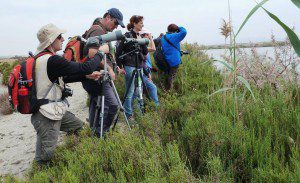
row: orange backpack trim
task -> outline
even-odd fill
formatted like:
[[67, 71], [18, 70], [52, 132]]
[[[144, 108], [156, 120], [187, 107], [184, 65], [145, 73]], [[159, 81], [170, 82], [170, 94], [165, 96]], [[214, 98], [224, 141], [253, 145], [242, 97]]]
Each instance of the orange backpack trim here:
[[87, 59], [87, 57], [85, 56], [83, 56], [83, 46], [84, 46], [82, 42], [76, 38], [78, 38], [78, 36], [74, 36], [76, 37], [72, 37], [67, 44], [64, 52], [63, 57], [69, 61], [74, 61], [79, 62], [81, 63], [86, 61]]
[[10, 102], [12, 106], [12, 108], [16, 109], [18, 104], [18, 89], [19, 75], [21, 67], [21, 65], [19, 64], [15, 66], [10, 74], [9, 78], [8, 87], [10, 99]]

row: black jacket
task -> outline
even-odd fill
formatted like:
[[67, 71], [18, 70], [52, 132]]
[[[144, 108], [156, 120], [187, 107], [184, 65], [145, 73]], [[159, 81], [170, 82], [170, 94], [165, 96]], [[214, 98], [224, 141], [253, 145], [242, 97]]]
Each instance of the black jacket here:
[[[116, 59], [117, 63], [120, 68], [123, 68], [123, 66], [128, 66], [142, 68], [144, 63], [143, 63], [145, 59], [144, 57], [148, 54], [147, 45], [138, 45], [139, 51], [138, 57], [133, 53], [127, 55], [121, 59], [120, 56], [129, 52], [135, 49], [135, 47], [133, 43], [127, 43], [123, 41], [122, 41], [117, 45], [116, 52]], [[126, 32], [125, 35], [125, 37], [130, 38], [137, 38], [137, 34], [132, 30], [130, 32]]]
[[[58, 80], [58, 77], [63, 77], [64, 82], [67, 83], [82, 81], [88, 80], [90, 79], [86, 79], [85, 75], [91, 74], [100, 64], [100, 63], [103, 58], [102, 54], [97, 53], [92, 59], [88, 59], [86, 62], [82, 63], [75, 62], [66, 60], [64, 57], [58, 55], [54, 55], [49, 57], [47, 63], [47, 74], [51, 82], [54, 82]], [[50, 52], [47, 50], [43, 51], [46, 52]]]

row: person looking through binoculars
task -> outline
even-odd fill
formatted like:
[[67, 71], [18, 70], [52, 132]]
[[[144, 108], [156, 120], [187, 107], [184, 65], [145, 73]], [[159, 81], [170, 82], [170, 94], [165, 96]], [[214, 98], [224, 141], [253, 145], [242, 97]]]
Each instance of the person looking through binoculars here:
[[[142, 41], [138, 41], [141, 37], [139, 34], [143, 27], [143, 16], [135, 15], [130, 18], [130, 22], [127, 26], [128, 32], [123, 35], [127, 38], [133, 38], [137, 40], [129, 41], [121, 41], [118, 45], [116, 49], [116, 60], [119, 67], [121, 71], [125, 71], [125, 80], [126, 92], [124, 102], [124, 106], [126, 115], [129, 120], [133, 120], [133, 113], [132, 109], [133, 101], [133, 96], [135, 92], [136, 87], [139, 83], [135, 82], [134, 79], [140, 78], [142, 81], [142, 77], [140, 77], [143, 71], [143, 63], [148, 52], [146, 44], [149, 44]], [[142, 95], [140, 95], [139, 102], [142, 102]], [[140, 106], [143, 106], [143, 104], [140, 103]], [[141, 90], [139, 93], [141, 94]]]
[[[100, 137], [101, 135], [102, 129], [104, 133], [108, 131], [117, 113], [119, 108], [118, 101], [113, 88], [110, 82], [105, 82], [100, 84], [98, 81], [88, 80], [90, 81], [83, 81], [82, 84], [84, 88], [89, 94], [89, 120], [90, 126], [93, 130], [96, 136]], [[93, 23], [89, 30], [87, 30], [83, 36], [84, 39], [92, 38], [93, 37], [103, 35], [116, 29], [119, 25], [123, 28], [125, 27], [123, 23], [123, 16], [121, 12], [116, 8], [111, 8], [104, 14], [103, 18], [96, 18]], [[94, 48], [101, 50], [106, 54], [107, 62], [107, 69], [111, 79], [115, 80], [115, 75], [113, 67], [114, 59], [112, 55], [108, 44], [104, 44]], [[102, 117], [100, 114], [100, 110], [97, 110], [99, 106], [99, 98], [103, 93], [105, 97], [104, 108], [104, 114]], [[101, 127], [101, 116], [103, 119], [103, 130]], [[97, 69], [100, 70], [100, 67]]]
[[154, 52], [156, 49], [155, 45], [151, 32], [144, 28], [138, 33], [140, 34], [142, 38], [148, 38], [149, 40], [149, 45], [147, 48], [149, 53], [145, 56], [144, 64], [143, 69], [144, 72], [143, 77], [145, 84], [149, 93], [149, 97], [153, 100], [157, 107], [159, 104], [159, 102], [157, 92], [157, 88], [155, 84], [153, 82], [151, 78], [152, 76], [152, 64], [150, 56], [150, 52]]
[[173, 88], [173, 83], [180, 64], [181, 64], [181, 60], [182, 52], [180, 49], [180, 42], [184, 39], [187, 34], [187, 30], [183, 27], [179, 27], [175, 24], [170, 24], [167, 28], [167, 34], [161, 37], [161, 43], [163, 54], [169, 66], [167, 73], [166, 85], [166, 89], [169, 90]]

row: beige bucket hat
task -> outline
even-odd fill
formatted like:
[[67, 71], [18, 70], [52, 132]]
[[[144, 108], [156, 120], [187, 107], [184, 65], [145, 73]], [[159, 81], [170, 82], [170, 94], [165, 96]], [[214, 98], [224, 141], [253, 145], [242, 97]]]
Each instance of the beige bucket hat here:
[[59, 35], [68, 32], [64, 29], [60, 29], [56, 26], [55, 25], [51, 23], [44, 26], [38, 31], [37, 36], [38, 39], [40, 43], [38, 46], [35, 54], [37, 54], [41, 52], [54, 42], [55, 40]]

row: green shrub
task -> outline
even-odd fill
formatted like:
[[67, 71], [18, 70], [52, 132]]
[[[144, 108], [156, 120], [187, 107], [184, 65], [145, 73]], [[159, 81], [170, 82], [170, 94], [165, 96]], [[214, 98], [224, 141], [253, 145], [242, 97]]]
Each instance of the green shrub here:
[[[285, 91], [277, 91], [268, 87], [258, 90], [251, 88], [257, 97], [257, 102], [253, 101], [248, 93], [242, 97], [239, 104], [239, 121], [234, 124], [233, 98], [228, 95], [217, 95], [212, 98], [208, 98], [209, 94], [222, 86], [222, 76], [213, 67], [207, 57], [200, 52], [192, 51], [191, 55], [185, 57], [175, 80], [174, 89], [166, 94], [163, 89], [159, 88], [160, 107], [156, 108], [152, 103], [147, 101], [146, 114], [142, 116], [136, 115], [137, 125], [130, 132], [126, 128], [120, 132], [111, 132], [104, 141], [91, 137], [89, 130], [85, 130], [79, 139], [68, 137], [64, 146], [59, 147], [53, 160], [52, 165], [41, 170], [34, 167], [31, 174], [26, 181], [31, 182], [151, 182], [299, 182], [300, 158], [299, 148], [300, 144], [299, 132], [300, 128], [299, 84], [287, 84]], [[115, 82], [121, 99], [125, 93], [123, 77]], [[153, 78], [156, 83], [163, 82], [162, 77], [154, 73]], [[243, 96], [241, 92], [236, 94], [239, 96]]]
[[71, 136], [65, 146], [59, 148], [57, 153], [53, 161], [53, 165], [45, 170], [35, 172], [30, 178], [34, 182], [44, 181], [49, 182], [116, 182], [179, 182], [196, 180], [189, 172], [186, 168], [184, 163], [179, 156], [179, 150], [177, 145], [173, 143], [168, 143], [164, 149], [158, 142], [150, 140], [142, 136], [136, 129], [124, 135], [117, 133], [112, 134], [104, 141], [97, 138], [92, 138], [84, 135], [79, 139], [80, 143], [76, 145], [78, 139]]
[[3, 76], [2, 77], [2, 84], [7, 85], [8, 83], [9, 74], [10, 74], [14, 66], [15, 66], [20, 63], [17, 61], [14, 62], [10, 64], [6, 62], [0, 62], [0, 74], [1, 72]]

